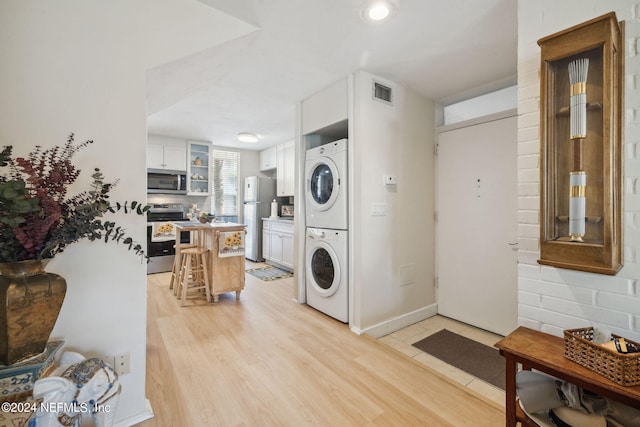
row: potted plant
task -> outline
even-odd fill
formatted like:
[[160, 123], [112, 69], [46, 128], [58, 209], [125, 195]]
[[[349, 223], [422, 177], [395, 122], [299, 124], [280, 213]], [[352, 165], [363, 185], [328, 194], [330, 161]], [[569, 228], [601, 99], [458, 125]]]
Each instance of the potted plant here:
[[104, 177], [97, 167], [92, 174], [93, 181], [89, 189], [68, 197], [68, 187], [77, 180], [81, 171], [72, 164], [72, 156], [92, 143], [92, 139], [76, 145], [72, 133], [65, 144], [45, 149], [37, 145], [26, 157], [12, 158], [12, 146], [6, 146], [0, 153], [0, 364], [9, 365], [43, 351], [59, 313], [66, 290], [66, 281], [61, 276], [43, 271], [47, 262], [72, 244], [82, 239], [120, 242], [140, 257], [147, 259], [142, 245], [126, 235], [125, 230], [114, 222], [104, 219], [105, 214], [121, 211], [144, 216], [149, 208], [134, 201], [130, 203], [111, 203], [109, 195], [114, 183], [105, 182]]

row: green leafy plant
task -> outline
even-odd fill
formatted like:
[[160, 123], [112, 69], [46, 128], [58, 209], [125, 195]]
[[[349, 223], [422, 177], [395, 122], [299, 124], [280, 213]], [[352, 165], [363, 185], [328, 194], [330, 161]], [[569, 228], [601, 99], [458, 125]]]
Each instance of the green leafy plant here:
[[148, 260], [142, 245], [126, 235], [125, 230], [114, 222], [102, 219], [105, 214], [119, 212], [146, 215], [149, 207], [134, 201], [122, 204], [109, 202], [109, 192], [116, 183], [107, 183], [97, 167], [92, 174], [93, 181], [89, 189], [71, 197], [67, 197], [68, 186], [75, 182], [81, 171], [72, 164], [71, 160], [75, 153], [93, 143], [92, 139], [76, 145], [72, 133], [64, 145], [45, 149], [37, 145], [27, 157], [12, 158], [12, 146], [5, 146], [0, 154], [0, 262], [53, 258], [71, 244], [83, 239], [121, 242], [138, 255]]

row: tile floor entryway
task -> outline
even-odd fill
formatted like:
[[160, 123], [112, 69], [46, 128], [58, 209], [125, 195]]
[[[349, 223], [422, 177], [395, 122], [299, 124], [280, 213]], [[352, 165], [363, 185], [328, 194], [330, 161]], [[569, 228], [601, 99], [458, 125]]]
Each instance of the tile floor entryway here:
[[492, 347], [498, 341], [503, 337], [446, 317], [437, 315], [378, 339], [380, 342], [391, 347], [453, 380], [465, 386], [503, 406], [505, 402], [505, 395], [504, 391], [440, 360], [412, 346], [412, 344], [440, 330], [445, 329]]

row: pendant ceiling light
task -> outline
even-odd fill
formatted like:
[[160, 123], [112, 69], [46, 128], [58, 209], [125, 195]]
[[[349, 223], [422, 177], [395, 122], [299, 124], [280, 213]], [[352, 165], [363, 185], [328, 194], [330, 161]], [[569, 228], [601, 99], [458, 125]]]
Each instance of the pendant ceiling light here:
[[237, 139], [240, 141], [244, 142], [253, 143], [257, 142], [260, 138], [260, 136], [254, 133], [246, 132], [241, 132], [237, 134]]

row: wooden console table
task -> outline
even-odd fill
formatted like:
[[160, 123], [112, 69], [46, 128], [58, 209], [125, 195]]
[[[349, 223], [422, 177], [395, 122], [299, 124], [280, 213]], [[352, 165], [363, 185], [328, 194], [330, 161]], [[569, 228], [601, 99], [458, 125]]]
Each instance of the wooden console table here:
[[635, 408], [640, 409], [640, 386], [626, 387], [617, 384], [600, 375], [595, 373], [564, 357], [564, 339], [524, 327], [519, 328], [494, 345], [506, 359], [506, 427], [516, 426], [516, 422], [521, 422], [526, 426], [533, 425], [516, 402], [516, 381], [517, 363], [521, 363], [524, 370], [536, 369], [599, 394]]

